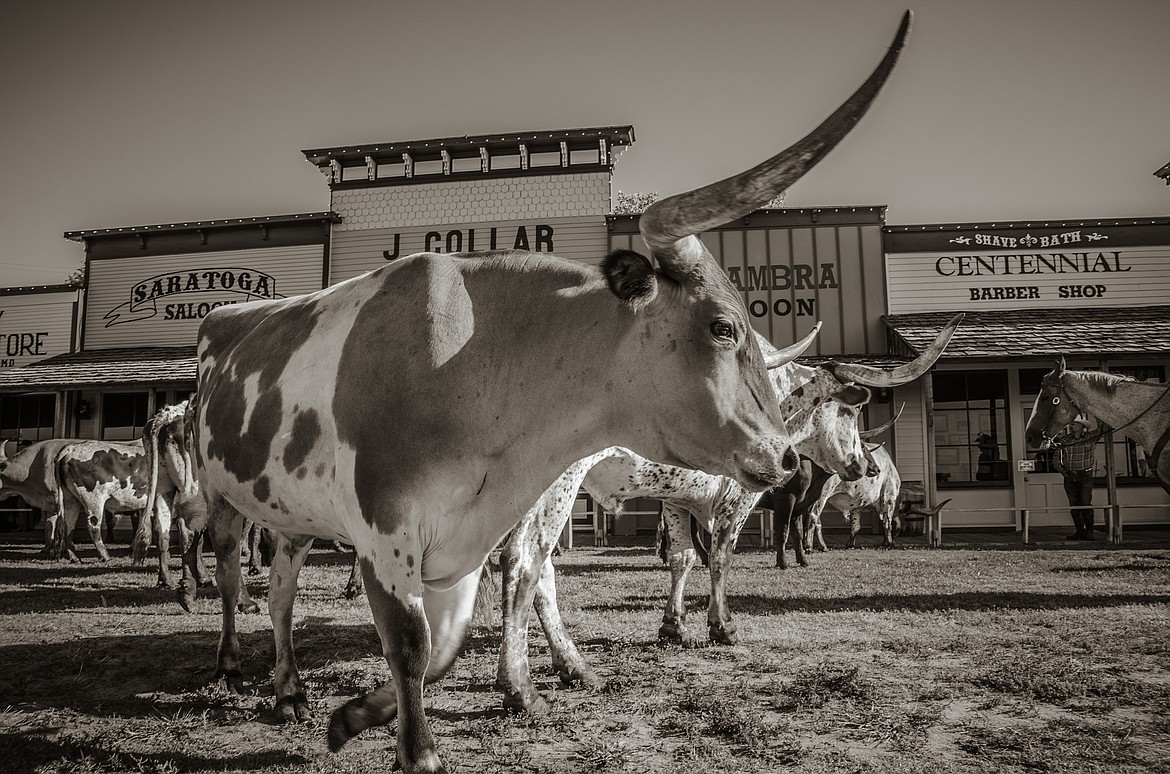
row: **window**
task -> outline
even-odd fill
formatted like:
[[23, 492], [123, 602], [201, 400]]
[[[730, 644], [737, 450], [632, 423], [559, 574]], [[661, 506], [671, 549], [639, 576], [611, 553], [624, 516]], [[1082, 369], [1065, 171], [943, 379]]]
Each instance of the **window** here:
[[105, 393], [102, 397], [102, 440], [130, 441], [140, 437], [147, 419], [148, 393]]
[[0, 437], [32, 442], [54, 438], [54, 420], [56, 405], [56, 396], [52, 394], [28, 394], [24, 395], [0, 395]]
[[1010, 471], [1007, 414], [1007, 371], [981, 371], [977, 372], [936, 372], [933, 379], [934, 437], [937, 482], [940, 488], [959, 486], [1010, 486]]

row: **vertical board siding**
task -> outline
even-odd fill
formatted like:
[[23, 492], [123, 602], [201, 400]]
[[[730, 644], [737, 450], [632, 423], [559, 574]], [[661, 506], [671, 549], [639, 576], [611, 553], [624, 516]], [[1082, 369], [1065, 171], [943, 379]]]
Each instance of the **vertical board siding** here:
[[36, 293], [0, 296], [0, 369], [23, 366], [53, 356], [69, 352], [72, 345], [72, 330], [77, 291]]
[[906, 404], [904, 411], [894, 427], [895, 458], [900, 476], [904, 480], [922, 480], [925, 484], [927, 465], [926, 461], [924, 404], [922, 398], [922, 387], [920, 382], [915, 382], [895, 388], [894, 395], [895, 405]]
[[[196, 345], [200, 317], [211, 305], [255, 300], [261, 296], [238, 292], [207, 289], [209, 282], [203, 272], [247, 270], [253, 283], [263, 274], [272, 278], [275, 297], [295, 296], [321, 289], [324, 254], [323, 244], [142, 257], [128, 257], [92, 261], [85, 321], [83, 349], [130, 347]], [[192, 289], [163, 296], [147, 303], [135, 304], [135, 288], [162, 275], [178, 275], [184, 288], [190, 280]]]
[[[723, 227], [699, 235], [701, 240], [741, 292], [752, 327], [781, 348], [808, 334], [819, 320], [824, 325], [809, 354], [885, 354], [885, 335], [881, 318], [885, 311], [885, 288], [883, 272], [881, 227], [877, 224], [851, 225], [828, 224], [824, 225], [751, 228]], [[641, 239], [630, 234], [613, 234], [609, 238], [610, 249], [632, 249], [645, 252]]]

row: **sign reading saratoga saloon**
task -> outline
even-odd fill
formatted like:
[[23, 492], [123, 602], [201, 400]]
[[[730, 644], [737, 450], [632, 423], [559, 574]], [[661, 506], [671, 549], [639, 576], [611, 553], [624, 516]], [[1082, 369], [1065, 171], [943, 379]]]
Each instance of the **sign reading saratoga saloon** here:
[[885, 228], [890, 313], [1059, 307], [1073, 305], [1092, 307], [1148, 305], [1151, 294], [1170, 290], [1170, 224], [1157, 220], [1077, 223], [966, 224], [950, 226], [901, 226]]
[[315, 244], [155, 256], [134, 256], [92, 262], [85, 316], [85, 348], [195, 345], [199, 323], [211, 310], [224, 305], [296, 295], [321, 289], [323, 266], [323, 245]]

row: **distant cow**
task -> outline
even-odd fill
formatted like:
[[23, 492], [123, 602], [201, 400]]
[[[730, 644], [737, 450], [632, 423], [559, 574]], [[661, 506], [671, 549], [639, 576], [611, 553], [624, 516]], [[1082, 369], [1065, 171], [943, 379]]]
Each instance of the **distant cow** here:
[[810, 510], [812, 533], [823, 546], [821, 514], [828, 504], [841, 511], [852, 529], [846, 545], [850, 548], [855, 546], [856, 536], [860, 530], [860, 511], [867, 508], [873, 508], [879, 517], [883, 532], [883, 546], [895, 546], [901, 522], [897, 507], [901, 484], [900, 476], [888, 452], [881, 446], [875, 446], [870, 450], [879, 469], [878, 475], [849, 482], [834, 476], [827, 481], [819, 497]]
[[[7, 456], [11, 442], [0, 445], [0, 500], [13, 496], [20, 496], [31, 506], [39, 509], [45, 513], [45, 544], [44, 551], [50, 558], [59, 559], [65, 555], [66, 537], [60, 522], [58, 498], [59, 488], [56, 460], [59, 453], [67, 447], [84, 441], [66, 438], [41, 441], [20, 449]], [[72, 495], [67, 495], [67, 500], [73, 500]], [[100, 543], [100, 535], [95, 542]]]
[[[111, 514], [138, 512], [146, 508], [150, 486], [149, 472], [142, 439], [129, 442], [99, 441], [83, 441], [64, 448], [56, 458], [59, 481], [58, 501], [70, 558], [76, 560], [70, 538], [80, 513], [84, 513], [89, 530], [102, 561], [110, 558], [101, 536], [102, 521], [107, 511]], [[167, 562], [170, 522], [169, 499], [174, 490], [171, 486], [155, 492], [153, 511], [160, 525], [159, 536], [160, 559], [159, 566], [159, 585], [171, 586]], [[65, 498], [67, 492], [73, 498]]]

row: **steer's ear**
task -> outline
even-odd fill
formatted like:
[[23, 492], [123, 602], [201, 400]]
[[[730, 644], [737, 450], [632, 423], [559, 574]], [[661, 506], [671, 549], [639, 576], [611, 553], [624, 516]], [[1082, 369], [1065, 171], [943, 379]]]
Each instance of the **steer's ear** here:
[[612, 292], [636, 312], [648, 304], [655, 298], [657, 291], [657, 280], [653, 266], [648, 258], [636, 252], [628, 250], [617, 250], [606, 256], [601, 267]]
[[872, 393], [867, 387], [853, 384], [849, 384], [844, 386], [832, 396], [844, 404], [853, 406], [862, 405], [868, 402], [871, 398]]

